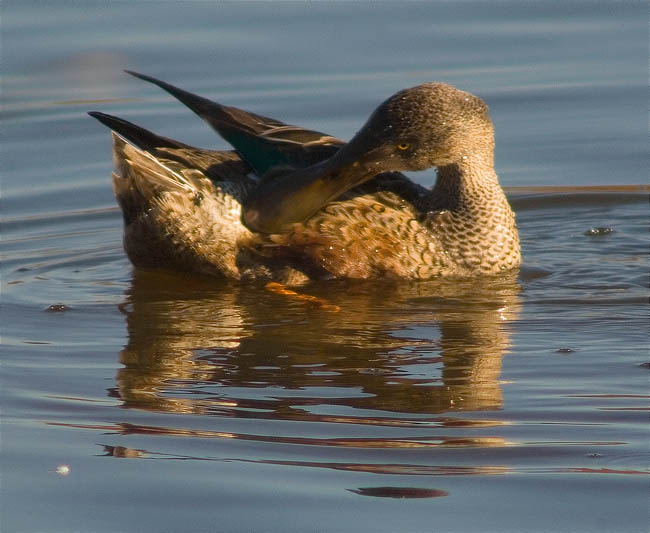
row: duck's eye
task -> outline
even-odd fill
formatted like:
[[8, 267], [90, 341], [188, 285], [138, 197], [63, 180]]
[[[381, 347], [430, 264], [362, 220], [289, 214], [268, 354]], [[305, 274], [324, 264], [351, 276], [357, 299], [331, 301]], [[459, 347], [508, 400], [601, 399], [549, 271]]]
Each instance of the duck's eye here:
[[411, 144], [407, 143], [401, 143], [397, 145], [397, 147], [398, 149], [404, 151], [404, 150], [408, 150], [411, 146]]

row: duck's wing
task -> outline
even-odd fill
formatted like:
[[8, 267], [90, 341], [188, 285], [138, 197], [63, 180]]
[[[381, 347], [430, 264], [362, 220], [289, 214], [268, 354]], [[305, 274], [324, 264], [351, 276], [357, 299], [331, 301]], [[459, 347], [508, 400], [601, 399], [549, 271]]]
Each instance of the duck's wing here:
[[258, 176], [262, 176], [275, 167], [288, 166], [295, 168], [304, 168], [329, 158], [337, 152], [344, 142], [327, 134], [287, 124], [277, 120], [233, 107], [223, 105], [181, 89], [158, 79], [128, 70], [126, 72], [138, 78], [156, 85], [176, 98], [209, 124], [212, 128], [231, 144], [244, 160], [248, 162]]

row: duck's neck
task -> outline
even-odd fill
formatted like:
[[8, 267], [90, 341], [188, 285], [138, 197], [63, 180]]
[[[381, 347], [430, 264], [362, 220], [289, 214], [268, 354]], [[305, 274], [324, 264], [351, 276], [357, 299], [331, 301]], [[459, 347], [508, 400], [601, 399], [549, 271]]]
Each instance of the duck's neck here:
[[467, 210], [472, 211], [477, 210], [481, 211], [487, 197], [492, 198], [500, 196], [505, 199], [493, 166], [493, 157], [491, 153], [476, 155], [467, 155], [456, 163], [444, 166], [438, 167], [438, 178], [430, 196], [431, 208], [438, 210], [448, 210], [454, 212]]
[[444, 248], [457, 262], [470, 270], [480, 270], [486, 272], [496, 272], [517, 266], [520, 262], [519, 241], [514, 215], [499, 182], [493, 166], [493, 155], [490, 151], [478, 154], [468, 155], [456, 163], [438, 168], [438, 178], [435, 186], [426, 201], [426, 209], [433, 217], [431, 221]]

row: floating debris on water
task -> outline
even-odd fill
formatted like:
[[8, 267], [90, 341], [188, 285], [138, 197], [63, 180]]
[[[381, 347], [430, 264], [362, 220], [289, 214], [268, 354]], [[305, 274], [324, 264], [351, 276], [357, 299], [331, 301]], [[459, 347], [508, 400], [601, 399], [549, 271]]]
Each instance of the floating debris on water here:
[[563, 354], [570, 353], [575, 353], [576, 350], [573, 349], [568, 347], [562, 347], [555, 350], [556, 353], [565, 353]]
[[610, 227], [593, 227], [588, 230], [584, 232], [584, 235], [589, 236], [600, 236], [609, 235], [615, 233], [614, 229]]
[[122, 446], [115, 446], [103, 445], [106, 456], [110, 456], [118, 458], [140, 458], [145, 457], [149, 454], [145, 451], [147, 450], [135, 449]]
[[70, 308], [70, 307], [64, 304], [53, 304], [49, 306], [45, 309], [45, 310], [49, 312], [65, 312], [71, 309]]

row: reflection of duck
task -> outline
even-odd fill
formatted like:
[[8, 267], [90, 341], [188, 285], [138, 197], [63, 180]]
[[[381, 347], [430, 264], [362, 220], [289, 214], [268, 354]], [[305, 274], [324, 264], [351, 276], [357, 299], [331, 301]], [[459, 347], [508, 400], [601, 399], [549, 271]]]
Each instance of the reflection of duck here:
[[[235, 279], [273, 279], [287, 283], [322, 277], [374, 278], [393, 277], [416, 279], [496, 273], [516, 267], [520, 262], [520, 248], [514, 217], [493, 169], [493, 130], [486, 104], [479, 98], [442, 83], [428, 83], [396, 93], [378, 107], [362, 129], [347, 144], [335, 138], [230, 107], [222, 106], [147, 76], [132, 73], [163, 88], [196, 112], [236, 148], [236, 153], [201, 150], [155, 134], [123, 120], [96, 111], [90, 114], [113, 129], [115, 163], [114, 188], [125, 219], [125, 248], [135, 266], [162, 267], [220, 275]], [[439, 171], [436, 186], [430, 192], [394, 171], [425, 169], [436, 165]]]
[[[394, 424], [403, 424], [404, 413], [434, 414], [449, 411], [473, 411], [500, 408], [502, 401], [500, 378], [502, 357], [510, 345], [509, 321], [517, 317], [519, 302], [516, 273], [465, 280], [440, 280], [415, 284], [327, 282], [310, 288], [340, 306], [340, 313], [326, 313], [316, 309], [305, 313], [305, 305], [264, 291], [251, 291], [236, 284], [137, 272], [125, 308], [129, 342], [119, 356], [124, 368], [118, 372], [116, 393], [130, 407], [171, 412], [198, 412], [235, 417], [257, 417], [330, 422], [389, 423], [372, 421], [375, 412], [401, 413]], [[320, 414], [311, 413], [311, 405], [321, 405]]]

